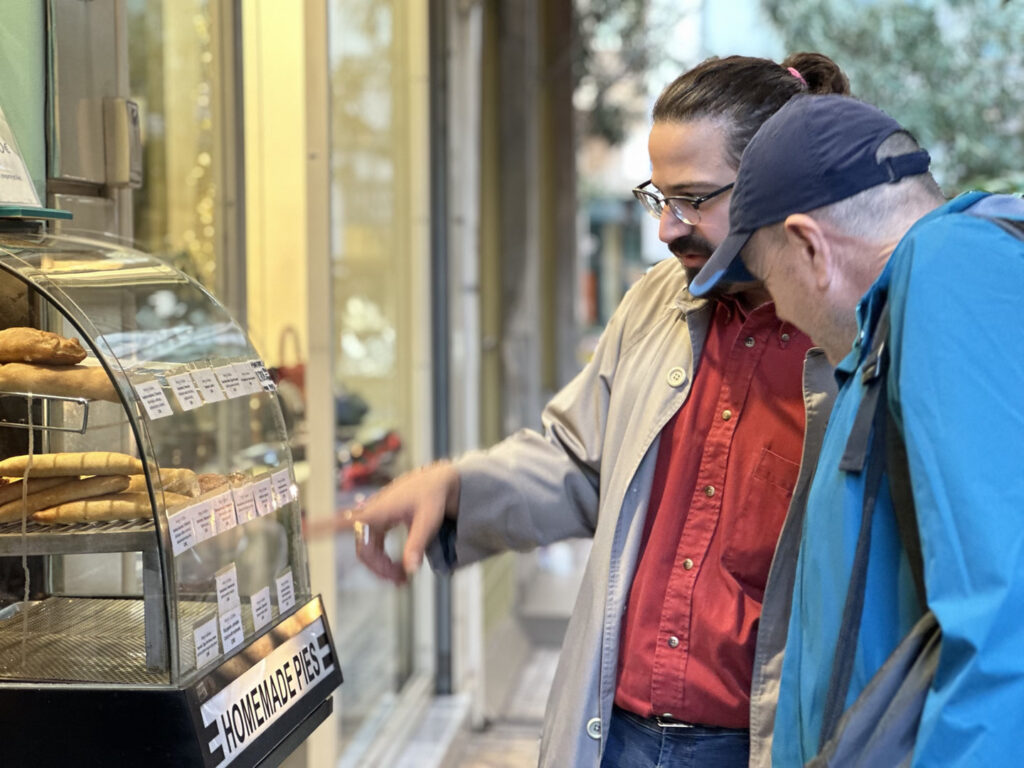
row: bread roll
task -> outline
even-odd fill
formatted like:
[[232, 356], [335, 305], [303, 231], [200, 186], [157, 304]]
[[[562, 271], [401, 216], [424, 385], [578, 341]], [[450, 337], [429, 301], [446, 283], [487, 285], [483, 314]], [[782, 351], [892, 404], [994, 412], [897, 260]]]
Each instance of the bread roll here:
[[27, 363], [42, 363], [54, 365], [74, 365], [85, 359], [87, 353], [76, 338], [66, 338], [55, 333], [26, 327], [14, 327], [0, 330], [0, 363], [20, 362]]
[[29, 495], [24, 506], [21, 497], [0, 506], [0, 523], [21, 519], [23, 514], [30, 514], [68, 502], [123, 491], [129, 486], [128, 476], [114, 475], [71, 480]]
[[[159, 470], [160, 484], [165, 492], [170, 492], [191, 497], [199, 496], [200, 486], [195, 472], [186, 468], [164, 468]], [[140, 474], [130, 476], [131, 483], [127, 491], [131, 493], [146, 493], [147, 489], [145, 476]]]
[[113, 383], [103, 368], [98, 366], [60, 365], [49, 365], [11, 362], [0, 366], [0, 391], [67, 397], [83, 397], [88, 399], [119, 402]]
[[[59, 523], [63, 524], [120, 520], [147, 519], [153, 514], [148, 493], [135, 493], [125, 492], [99, 496], [84, 500], [69, 502], [36, 512], [32, 516], [33, 521], [45, 524]], [[188, 502], [190, 497], [172, 493], [165, 492], [163, 496], [166, 506], [173, 506]]]
[[[46, 453], [33, 455], [30, 476], [34, 478], [85, 475], [120, 475], [141, 474], [143, 470], [142, 461], [127, 454], [107, 451], [90, 451], [84, 452]], [[0, 461], [0, 476], [9, 477], [23, 477], [28, 464], [28, 456], [22, 455]]]
[[224, 475], [216, 473], [202, 473], [197, 477], [201, 494], [228, 484], [228, 477]]

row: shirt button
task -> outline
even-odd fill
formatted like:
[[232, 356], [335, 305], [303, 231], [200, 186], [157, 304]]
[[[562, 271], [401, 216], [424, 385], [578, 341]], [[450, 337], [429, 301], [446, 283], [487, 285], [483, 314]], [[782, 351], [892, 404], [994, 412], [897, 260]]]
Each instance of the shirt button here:
[[746, 347], [751, 348], [755, 346], [755, 341], [754, 337], [747, 337], [744, 342]]
[[704, 492], [707, 497], [713, 497], [715, 494], [715, 489], [713, 485], [709, 485], [704, 488]]
[[682, 563], [684, 570], [690, 570], [694, 567], [694, 563], [692, 559], [686, 558]]
[[728, 409], [727, 409], [722, 412], [722, 419], [726, 421], [730, 420], [732, 416], [732, 411]]
[[667, 380], [670, 386], [675, 387], [681, 386], [686, 381], [686, 373], [682, 367], [673, 367], [668, 371]]
[[589, 720], [586, 725], [587, 734], [593, 739], [598, 740], [601, 736], [602, 726], [600, 718], [595, 717]]
[[788, 342], [790, 339], [790, 334], [786, 333], [782, 333], [780, 339], [784, 342]]
[[678, 647], [680, 640], [675, 636], [670, 636], [667, 641], [667, 643], [670, 648], [674, 648]]

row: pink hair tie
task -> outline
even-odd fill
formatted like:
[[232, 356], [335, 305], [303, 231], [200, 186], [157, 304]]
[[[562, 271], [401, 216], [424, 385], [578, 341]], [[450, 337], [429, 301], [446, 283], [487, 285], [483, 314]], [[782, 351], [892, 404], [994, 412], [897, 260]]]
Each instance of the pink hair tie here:
[[787, 69], [790, 74], [797, 79], [807, 88], [807, 83], [805, 79], [802, 75], [796, 68], [792, 67], [788, 67]]

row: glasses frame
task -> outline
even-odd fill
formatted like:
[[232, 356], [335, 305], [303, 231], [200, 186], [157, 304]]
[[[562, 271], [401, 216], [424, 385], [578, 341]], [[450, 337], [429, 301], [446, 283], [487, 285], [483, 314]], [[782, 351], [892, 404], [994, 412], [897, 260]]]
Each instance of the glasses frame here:
[[[701, 196], [679, 195], [661, 196], [644, 188], [652, 184], [653, 179], [649, 179], [640, 185], [632, 189], [632, 193], [650, 215], [660, 221], [666, 205], [677, 220], [687, 225], [694, 226], [698, 225], [701, 220], [700, 205], [732, 189], [736, 182], [732, 182]], [[685, 210], [675, 205], [675, 201], [680, 201], [688, 206], [696, 216], [691, 216], [689, 210]]]

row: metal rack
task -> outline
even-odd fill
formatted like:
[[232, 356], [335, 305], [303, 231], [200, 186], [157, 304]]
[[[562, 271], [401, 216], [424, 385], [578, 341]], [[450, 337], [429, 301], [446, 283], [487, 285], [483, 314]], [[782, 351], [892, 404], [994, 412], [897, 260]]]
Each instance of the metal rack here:
[[84, 398], [49, 395], [43, 395], [28, 393], [0, 391], [0, 402], [5, 398], [14, 397], [23, 400], [29, 400], [55, 404], [66, 403], [78, 405], [81, 411], [80, 422], [77, 426], [42, 424], [34, 424], [30, 425], [25, 421], [11, 421], [0, 416], [0, 426], [4, 426], [18, 429], [37, 429], [46, 431], [84, 434], [88, 428], [89, 406], [90, 401]]

